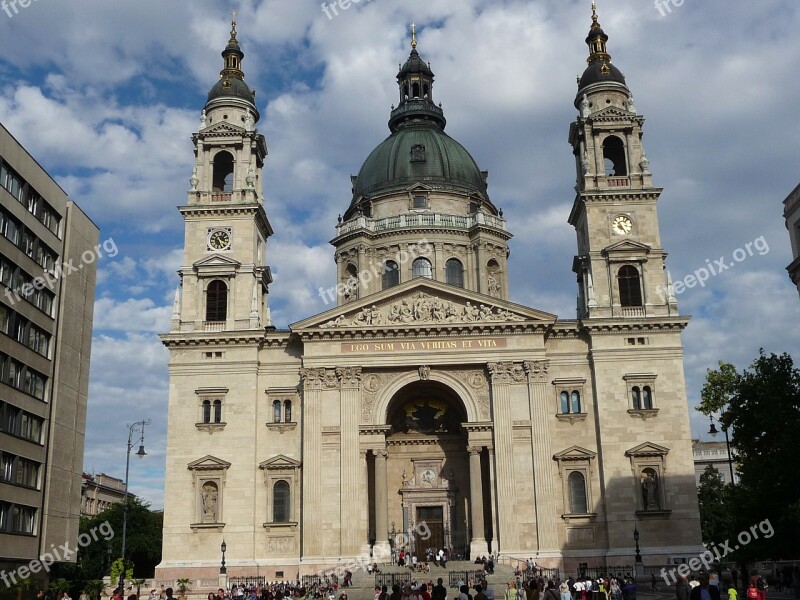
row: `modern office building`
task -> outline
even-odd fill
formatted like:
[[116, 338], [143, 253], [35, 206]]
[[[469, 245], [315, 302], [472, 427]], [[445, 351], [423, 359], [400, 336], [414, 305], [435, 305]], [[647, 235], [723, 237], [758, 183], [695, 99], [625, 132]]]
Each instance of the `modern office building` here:
[[45, 552], [52, 545], [77, 544], [81, 498], [82, 471], [95, 284], [98, 228], [8, 131], [0, 124], [0, 382], [0, 569], [12, 570]]
[[800, 185], [798, 185], [784, 201], [784, 215], [786, 222], [786, 226], [789, 232], [793, 258], [793, 262], [787, 267], [791, 280], [797, 287], [800, 294]]

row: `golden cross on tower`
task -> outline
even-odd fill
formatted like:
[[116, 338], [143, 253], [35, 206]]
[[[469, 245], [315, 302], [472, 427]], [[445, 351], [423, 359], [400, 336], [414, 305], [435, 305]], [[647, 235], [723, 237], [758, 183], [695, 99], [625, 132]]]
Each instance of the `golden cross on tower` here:
[[597, 5], [595, 0], [593, 0], [592, 3], [592, 20], [597, 23], [598, 18], [596, 10], [597, 9]]
[[417, 45], [416, 36], [416, 26], [414, 22], [413, 21], [411, 25], [412, 37], [412, 41], [411, 43], [412, 49], [415, 49]]
[[232, 37], [236, 37], [236, 21], [237, 11], [233, 10], [235, 11], [232, 11], [232, 28], [231, 33]]

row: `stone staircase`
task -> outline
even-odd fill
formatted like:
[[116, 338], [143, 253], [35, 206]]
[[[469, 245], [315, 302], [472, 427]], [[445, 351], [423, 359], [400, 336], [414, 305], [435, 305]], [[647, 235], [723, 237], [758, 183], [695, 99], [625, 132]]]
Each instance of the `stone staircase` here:
[[[438, 578], [443, 578], [443, 584], [448, 590], [447, 599], [452, 600], [458, 593], [457, 587], [449, 585], [450, 573], [458, 571], [470, 571], [479, 570], [479, 566], [466, 561], [452, 561], [447, 563], [446, 569], [432, 565], [429, 573], [413, 573], [406, 567], [401, 567], [393, 565], [384, 565], [380, 567], [382, 574], [401, 574], [408, 575], [412, 581], [436, 584]], [[337, 594], [337, 599], [342, 592], [346, 592], [349, 600], [374, 600], [375, 576], [359, 569], [353, 571], [352, 586], [348, 588], [340, 588]], [[514, 573], [511, 565], [496, 565], [494, 573], [486, 578], [488, 584], [495, 591], [495, 600], [502, 600], [506, 587], [507, 582], [514, 579]], [[474, 589], [469, 592], [474, 595]], [[391, 585], [388, 590], [391, 594]]]

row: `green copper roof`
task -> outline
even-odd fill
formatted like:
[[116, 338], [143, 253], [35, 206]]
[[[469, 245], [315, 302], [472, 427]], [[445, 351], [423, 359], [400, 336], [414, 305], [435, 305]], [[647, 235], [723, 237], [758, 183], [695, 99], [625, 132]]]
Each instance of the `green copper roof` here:
[[481, 171], [472, 157], [464, 147], [434, 124], [427, 122], [409, 124], [397, 130], [373, 150], [364, 163], [355, 182], [353, 202], [362, 196], [370, 196], [403, 190], [416, 183], [421, 183], [434, 188], [445, 189], [470, 193], [477, 192], [486, 197], [486, 185]]

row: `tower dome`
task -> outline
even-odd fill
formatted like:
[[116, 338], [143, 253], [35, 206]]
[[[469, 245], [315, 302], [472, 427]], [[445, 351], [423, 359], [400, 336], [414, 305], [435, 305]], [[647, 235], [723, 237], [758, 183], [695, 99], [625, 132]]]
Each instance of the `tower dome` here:
[[370, 153], [354, 180], [352, 200], [347, 217], [360, 202], [404, 190], [417, 183], [423, 184], [433, 190], [442, 190], [465, 194], [478, 194], [490, 206], [487, 192], [486, 177], [468, 151], [457, 141], [445, 133], [446, 121], [441, 107], [433, 102], [434, 75], [429, 65], [420, 56], [416, 48], [416, 30], [412, 25], [412, 51], [407, 61], [400, 67], [397, 77], [400, 93], [400, 104], [392, 110], [388, 124], [391, 134]]

